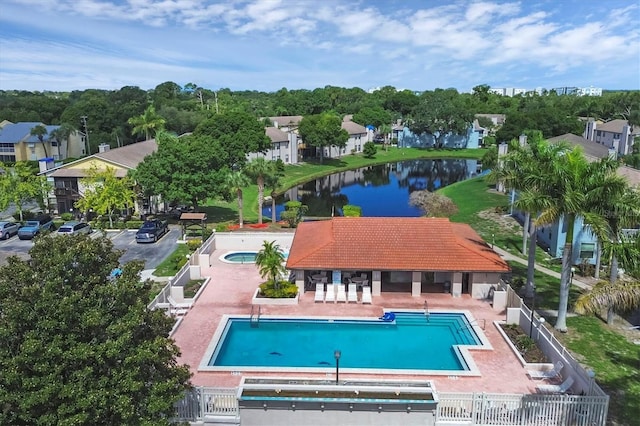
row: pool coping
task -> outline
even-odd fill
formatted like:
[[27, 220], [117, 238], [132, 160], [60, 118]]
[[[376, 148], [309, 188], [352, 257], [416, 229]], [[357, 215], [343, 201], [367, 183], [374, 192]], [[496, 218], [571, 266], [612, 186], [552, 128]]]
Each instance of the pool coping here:
[[[462, 376], [467, 377], [481, 376], [480, 370], [474, 360], [471, 351], [484, 351], [493, 350], [492, 346], [470, 311], [466, 310], [446, 309], [435, 309], [428, 312], [433, 313], [463, 314], [480, 341], [480, 345], [453, 345], [454, 350], [461, 363], [467, 366], [469, 370], [430, 370], [396, 369], [348, 368], [341, 368], [340, 371], [347, 373], [395, 375], [447, 376], [453, 378]], [[217, 328], [210, 341], [198, 366], [197, 370], [203, 372], [229, 372], [233, 375], [250, 372], [257, 373], [321, 373], [330, 374], [335, 370], [335, 366], [325, 367], [271, 367], [249, 366], [210, 366], [209, 362], [215, 354], [218, 344], [228, 330], [227, 326], [230, 319], [250, 319], [251, 315], [241, 314], [223, 314]], [[271, 319], [283, 319], [290, 320], [295, 319], [316, 320], [365, 321], [379, 322], [379, 317], [317, 316], [283, 315], [263, 315], [262, 318]], [[390, 311], [402, 313], [424, 313], [424, 310], [418, 310], [402, 308], [395, 309], [385, 308], [384, 312]]]

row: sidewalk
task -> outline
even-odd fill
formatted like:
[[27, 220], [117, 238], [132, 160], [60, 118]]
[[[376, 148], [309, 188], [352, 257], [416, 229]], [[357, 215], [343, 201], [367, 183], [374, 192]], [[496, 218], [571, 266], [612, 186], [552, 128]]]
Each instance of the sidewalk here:
[[[518, 256], [512, 254], [494, 245], [493, 250], [497, 253], [506, 261], [514, 261], [520, 263], [524, 265], [528, 265], [528, 261], [525, 259]], [[545, 267], [536, 264], [535, 269], [539, 271], [555, 278], [560, 279], [560, 273], [551, 270]], [[592, 288], [592, 285], [585, 282], [579, 280], [574, 277], [572, 280], [572, 284], [582, 289], [589, 290]]]

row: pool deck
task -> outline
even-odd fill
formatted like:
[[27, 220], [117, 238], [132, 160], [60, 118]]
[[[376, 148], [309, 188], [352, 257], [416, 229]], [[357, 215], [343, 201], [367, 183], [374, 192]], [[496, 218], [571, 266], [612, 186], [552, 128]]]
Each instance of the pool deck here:
[[[314, 303], [314, 291], [309, 291], [300, 297], [298, 305], [290, 306], [261, 305], [262, 315], [301, 316], [380, 317], [385, 309], [413, 309], [422, 310], [426, 298], [430, 310], [468, 310], [480, 326], [484, 320], [486, 325], [483, 331], [494, 350], [470, 350], [471, 355], [482, 376], [477, 377], [430, 375], [352, 374], [340, 371], [340, 380], [381, 378], [407, 380], [431, 380], [438, 391], [455, 392], [524, 393], [535, 393], [536, 385], [541, 382], [531, 380], [517, 358], [494, 325], [494, 321], [504, 320], [506, 314], [494, 311], [487, 301], [473, 299], [466, 295], [455, 299], [448, 294], [424, 294], [419, 298], [413, 298], [409, 293], [384, 293], [380, 296], [374, 296], [372, 305], [340, 303]], [[191, 381], [195, 386], [234, 387], [239, 385], [242, 375], [253, 377], [263, 376], [284, 377], [333, 378], [335, 373], [300, 373], [220, 372], [198, 371], [198, 367], [224, 315], [250, 315], [252, 305], [251, 300], [261, 279], [254, 264], [228, 264], [217, 259], [228, 251], [216, 251], [212, 257], [213, 272], [210, 280], [191, 309], [185, 316], [173, 336], [182, 353], [178, 363], [189, 365], [193, 375]], [[384, 351], [391, 352], [389, 348], [380, 348]]]

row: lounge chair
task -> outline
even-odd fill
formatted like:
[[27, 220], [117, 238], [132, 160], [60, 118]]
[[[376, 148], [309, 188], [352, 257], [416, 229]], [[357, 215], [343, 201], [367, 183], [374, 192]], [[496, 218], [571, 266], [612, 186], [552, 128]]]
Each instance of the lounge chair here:
[[325, 302], [335, 302], [335, 298], [336, 294], [335, 292], [334, 285], [327, 285], [327, 288], [325, 298]]
[[372, 302], [371, 292], [371, 288], [367, 286], [368, 287], [363, 287], [362, 302], [364, 304], [371, 304]]
[[560, 373], [564, 365], [561, 361], [557, 361], [554, 365], [553, 369], [545, 371], [541, 370], [530, 370], [526, 373], [533, 379], [552, 379], [560, 376]]
[[352, 302], [357, 303], [358, 299], [357, 298], [357, 288], [356, 284], [349, 284], [348, 287], [348, 302], [350, 303]]
[[316, 288], [314, 300], [316, 302], [324, 302], [324, 284], [322, 283], [316, 283]]
[[337, 287], [337, 292], [336, 301], [339, 302], [347, 302], [347, 296], [345, 290], [345, 286], [342, 284], [335, 284], [333, 285]]
[[570, 375], [564, 382], [559, 385], [545, 384], [541, 385], [537, 385], [537, 390], [539, 393], [552, 394], [564, 394], [570, 389], [574, 382], [574, 380]]

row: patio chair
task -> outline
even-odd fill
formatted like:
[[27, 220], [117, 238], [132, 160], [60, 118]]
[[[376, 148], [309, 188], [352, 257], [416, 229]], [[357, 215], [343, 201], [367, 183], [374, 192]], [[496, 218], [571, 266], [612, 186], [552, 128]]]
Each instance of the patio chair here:
[[322, 283], [317, 283], [316, 286], [314, 301], [317, 302], [324, 302], [324, 284]]
[[339, 302], [347, 302], [347, 296], [345, 290], [345, 286], [342, 284], [335, 284], [333, 285], [337, 287], [337, 292], [336, 301]]
[[325, 302], [335, 302], [335, 297], [336, 295], [334, 285], [327, 285], [327, 288], [325, 298]]
[[552, 394], [564, 394], [570, 389], [574, 382], [574, 380], [570, 375], [566, 380], [559, 385], [545, 384], [541, 385], [537, 385], [537, 390], [539, 393]]
[[367, 286], [368, 287], [363, 287], [362, 302], [364, 304], [372, 304], [371, 289], [371, 288]]
[[348, 287], [348, 301], [349, 303], [353, 302], [356, 303], [358, 302], [357, 293], [357, 288], [356, 284], [349, 284]]
[[560, 373], [564, 365], [561, 361], [557, 361], [554, 365], [553, 369], [544, 371], [545, 370], [530, 370], [526, 373], [533, 379], [552, 379], [558, 377], [560, 377]]

